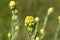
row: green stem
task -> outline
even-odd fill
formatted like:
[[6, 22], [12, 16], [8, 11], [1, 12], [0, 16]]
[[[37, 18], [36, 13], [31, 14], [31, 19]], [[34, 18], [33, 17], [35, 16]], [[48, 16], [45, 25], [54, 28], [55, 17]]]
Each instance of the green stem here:
[[55, 37], [54, 40], [57, 40], [58, 34], [60, 27], [60, 23], [57, 28], [55, 33]]
[[31, 40], [35, 40], [35, 39], [37, 32], [38, 23], [37, 21], [35, 28], [34, 35], [33, 33], [34, 37], [32, 38], [31, 36]]
[[[47, 13], [47, 14], [44, 21], [43, 28], [45, 30], [46, 25], [48, 18], [50, 14], [51, 13]], [[41, 40], [45, 37], [44, 36], [44, 35], [41, 36]]]
[[[18, 30], [15, 30], [15, 28], [18, 24], [19, 27], [18, 23], [18, 19], [14, 20], [12, 20], [11, 23], [11, 33], [12, 35], [11, 40], [18, 40], [16, 39], [18, 34]], [[15, 16], [13, 9], [12, 11], [12, 15]]]

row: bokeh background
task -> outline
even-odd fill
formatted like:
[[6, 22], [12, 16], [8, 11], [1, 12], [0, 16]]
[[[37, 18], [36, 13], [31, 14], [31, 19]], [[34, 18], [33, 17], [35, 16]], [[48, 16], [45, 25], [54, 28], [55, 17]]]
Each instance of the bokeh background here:
[[[24, 25], [24, 20], [26, 16], [30, 15], [36, 17], [36, 16], [40, 17], [40, 19], [38, 29], [38, 34], [39, 36], [39, 31], [42, 27], [43, 25], [44, 19], [47, 13], [47, 9], [50, 7], [54, 7], [54, 9], [53, 13], [49, 16], [48, 20], [45, 31], [46, 31], [46, 34], [43, 40], [54, 40], [54, 36], [56, 29], [58, 25], [58, 21], [57, 18], [60, 14], [60, 0], [15, 0], [17, 3], [17, 8], [19, 12], [19, 21], [21, 22], [19, 22], [21, 25], [19, 29], [18, 40], [28, 40], [28, 34]], [[0, 0], [0, 40], [8, 40], [7, 35], [8, 31], [9, 32], [11, 28], [11, 14], [12, 16], [11, 11], [9, 8], [9, 4], [10, 0]], [[60, 40], [60, 31], [58, 35], [58, 40]]]

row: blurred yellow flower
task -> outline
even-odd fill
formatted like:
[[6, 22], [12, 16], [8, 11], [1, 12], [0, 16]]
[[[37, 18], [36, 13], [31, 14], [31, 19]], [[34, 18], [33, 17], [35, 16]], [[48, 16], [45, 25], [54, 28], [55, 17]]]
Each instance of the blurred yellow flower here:
[[18, 24], [15, 28], [15, 30], [18, 30], [19, 28]]
[[50, 7], [48, 10], [49, 14], [50, 13], [53, 11], [53, 7]]
[[34, 36], [36, 35], [32, 35], [32, 38], [36, 37]]
[[16, 13], [14, 14], [18, 13], [18, 11], [16, 8], [14, 12]]
[[13, 15], [15, 16], [12, 16], [12, 20], [16, 20], [17, 19], [17, 15]]
[[14, 1], [10, 1], [9, 5], [11, 10], [13, 8], [14, 8], [16, 4], [16, 2]]
[[11, 37], [11, 33], [9, 32], [7, 36], [8, 36], [9, 39]]
[[60, 16], [58, 16], [58, 20], [60, 24]]
[[60, 20], [60, 16], [58, 16], [58, 20]]
[[38, 37], [36, 37], [36, 40], [40, 40], [40, 38]]
[[44, 28], [40, 29], [40, 33], [43, 34], [44, 34], [44, 29], [42, 29]]
[[25, 26], [31, 26], [35, 24], [35, 22], [33, 21], [35, 21], [33, 17], [31, 16], [27, 16], [25, 19]]
[[27, 27], [27, 30], [30, 32], [32, 32], [32, 28], [31, 27]]
[[39, 17], [36, 17], [35, 20], [37, 23], [39, 21]]

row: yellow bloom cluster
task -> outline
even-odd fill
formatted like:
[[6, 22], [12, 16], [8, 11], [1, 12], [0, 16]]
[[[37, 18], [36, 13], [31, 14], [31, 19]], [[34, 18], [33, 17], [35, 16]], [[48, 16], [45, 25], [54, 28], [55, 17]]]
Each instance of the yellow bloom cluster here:
[[15, 8], [16, 4], [16, 2], [14, 1], [10, 1], [9, 6], [10, 6], [10, 10], [11, 9]]
[[27, 16], [25, 19], [25, 26], [31, 26], [35, 24], [35, 21], [33, 17], [31, 16]]

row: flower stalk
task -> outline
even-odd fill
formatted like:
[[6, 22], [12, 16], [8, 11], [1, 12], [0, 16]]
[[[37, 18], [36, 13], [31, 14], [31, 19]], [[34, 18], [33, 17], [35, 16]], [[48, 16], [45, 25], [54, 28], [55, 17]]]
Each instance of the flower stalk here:
[[[44, 21], [43, 28], [42, 27], [43, 31], [44, 31], [46, 26], [46, 24], [48, 20], [49, 15], [53, 12], [53, 7], [50, 7], [48, 10], [47, 14]], [[44, 32], [43, 32], [40, 38], [42, 40], [44, 38], [45, 32]], [[41, 33], [41, 32], [40, 31], [40, 33]]]
[[27, 16], [25, 19], [25, 25], [27, 29], [28, 27], [29, 36], [29, 40], [35, 40], [36, 38], [38, 25], [39, 17], [36, 17], [35, 19], [31, 16]]
[[16, 8], [16, 2], [14, 1], [10, 1], [9, 6], [11, 10], [12, 14], [11, 21], [11, 32], [10, 30], [11, 37], [7, 39], [12, 40], [17, 40], [18, 33], [19, 29], [19, 25], [18, 14], [18, 10]]
[[58, 21], [59, 23], [56, 30], [54, 40], [57, 40], [58, 35], [60, 28], [60, 16], [58, 16]]

